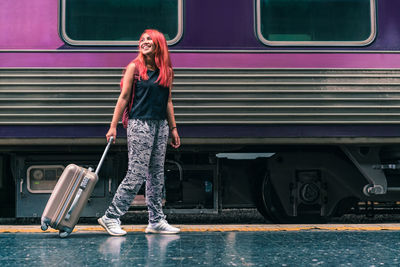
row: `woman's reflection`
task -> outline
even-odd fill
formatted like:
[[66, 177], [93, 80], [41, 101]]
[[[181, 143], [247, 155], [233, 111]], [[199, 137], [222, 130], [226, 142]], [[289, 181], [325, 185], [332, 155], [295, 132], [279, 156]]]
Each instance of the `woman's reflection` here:
[[168, 249], [174, 251], [175, 255], [178, 249], [179, 252], [179, 249], [173, 247], [179, 245], [179, 242], [176, 242], [180, 239], [180, 235], [167, 235], [169, 234], [161, 235], [147, 234], [146, 237], [148, 245], [148, 253], [147, 262], [146, 266], [162, 266], [165, 262], [168, 255]]

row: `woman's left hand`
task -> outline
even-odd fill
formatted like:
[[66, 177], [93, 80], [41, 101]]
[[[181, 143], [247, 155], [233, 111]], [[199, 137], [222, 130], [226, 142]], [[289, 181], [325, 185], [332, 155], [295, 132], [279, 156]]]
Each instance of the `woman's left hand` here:
[[177, 148], [180, 146], [180, 138], [178, 132], [176, 128], [174, 128], [171, 132], [171, 139], [172, 137], [171, 143], [170, 143], [172, 147], [176, 149]]

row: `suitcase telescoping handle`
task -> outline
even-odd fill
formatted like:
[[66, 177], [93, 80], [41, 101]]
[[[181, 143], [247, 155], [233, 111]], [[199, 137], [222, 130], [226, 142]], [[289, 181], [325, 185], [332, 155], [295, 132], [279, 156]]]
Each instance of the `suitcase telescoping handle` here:
[[99, 172], [102, 165], [107, 154], [111, 144], [112, 144], [112, 143], [114, 139], [115, 138], [111, 136], [109, 139], [108, 143], [101, 158], [97, 167], [95, 171], [95, 173], [97, 176]]

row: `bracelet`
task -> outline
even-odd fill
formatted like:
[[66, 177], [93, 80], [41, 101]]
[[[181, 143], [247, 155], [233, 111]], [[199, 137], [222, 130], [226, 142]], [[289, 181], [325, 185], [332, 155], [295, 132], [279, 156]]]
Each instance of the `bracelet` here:
[[169, 130], [171, 131], [175, 129], [177, 129], [176, 125], [175, 127], [173, 127]]

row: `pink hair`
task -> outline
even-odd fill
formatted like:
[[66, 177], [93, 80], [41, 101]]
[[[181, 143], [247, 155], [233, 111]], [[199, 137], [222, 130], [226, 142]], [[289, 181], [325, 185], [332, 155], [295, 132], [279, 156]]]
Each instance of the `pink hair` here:
[[[166, 40], [163, 34], [156, 30], [152, 29], [146, 29], [143, 33], [140, 38], [141, 39], [143, 35], [147, 33], [153, 41], [155, 48], [154, 54], [155, 56], [155, 61], [156, 65], [159, 70], [159, 76], [157, 80], [161, 86], [170, 87], [172, 83], [174, 74], [173, 71]], [[146, 80], [149, 78], [147, 74], [147, 68], [145, 63], [143, 54], [140, 51], [139, 54], [133, 61], [138, 69], [140, 78]]]

